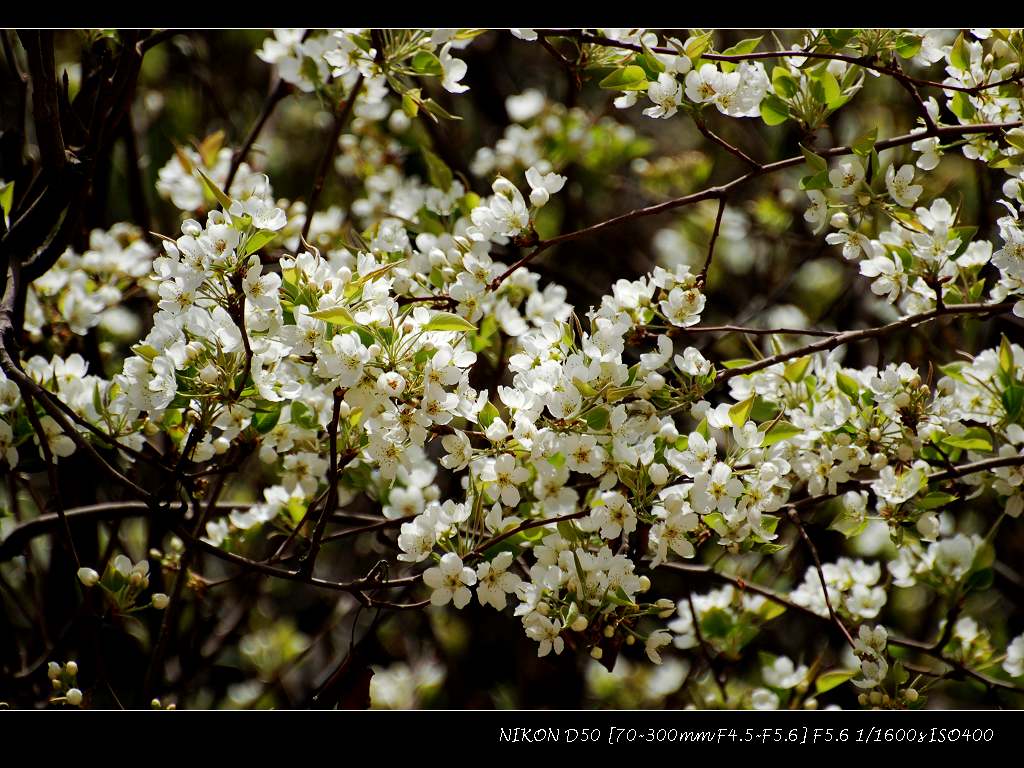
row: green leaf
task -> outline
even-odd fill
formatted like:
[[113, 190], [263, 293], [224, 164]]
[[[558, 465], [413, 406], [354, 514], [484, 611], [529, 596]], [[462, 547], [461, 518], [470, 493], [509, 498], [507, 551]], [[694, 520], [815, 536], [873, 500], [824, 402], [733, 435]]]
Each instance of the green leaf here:
[[610, 403], [614, 403], [619, 401], [639, 388], [639, 384], [634, 386], [610, 387], [605, 391], [605, 399]]
[[852, 538], [860, 535], [866, 529], [869, 522], [867, 518], [856, 514], [852, 513], [844, 506], [831, 522], [828, 528], [839, 532], [847, 538]]
[[[262, 434], [268, 434], [277, 424], [281, 414], [281, 408], [277, 408], [271, 411], [263, 412], [256, 411], [253, 415], [252, 420], [252, 424], [257, 433]], [[293, 418], [294, 416], [294, 403], [293, 405]]]
[[438, 57], [429, 51], [421, 50], [414, 55], [411, 63], [413, 68], [418, 74], [434, 76], [443, 76], [443, 67]]
[[291, 422], [305, 429], [315, 430], [319, 427], [315, 412], [304, 403], [297, 400], [291, 403]]
[[223, 130], [219, 130], [208, 136], [196, 147], [204, 164], [208, 167], [212, 167], [215, 165], [217, 156], [223, 144], [225, 133]]
[[964, 592], [979, 591], [983, 591], [989, 589], [992, 585], [994, 581], [994, 573], [992, 568], [985, 568], [971, 574], [967, 579], [964, 585]]
[[13, 202], [14, 182], [12, 181], [4, 184], [0, 189], [0, 210], [2, 210], [6, 227], [10, 228], [10, 213], [12, 209]]
[[755, 51], [764, 36], [757, 37], [744, 39], [727, 49], [721, 52], [724, 55], [743, 55]]
[[759, 423], [772, 420], [779, 416], [781, 410], [779, 405], [761, 397], [756, 397], [754, 405], [748, 419]]
[[712, 32], [706, 32], [689, 40], [683, 51], [685, 55], [693, 61], [701, 56], [711, 42], [712, 36]]
[[981, 428], [968, 428], [963, 434], [955, 436], [948, 436], [942, 439], [942, 443], [948, 446], [965, 450], [980, 451], [984, 451], [988, 452], [992, 451], [992, 444], [988, 432]]
[[865, 157], [869, 156], [874, 147], [877, 137], [877, 125], [873, 127], [860, 136], [851, 144], [851, 148], [857, 156]]
[[836, 78], [832, 73], [825, 69], [816, 81], [821, 83], [823, 90], [823, 96], [822, 101], [831, 109], [835, 109], [842, 105], [845, 101], [843, 97], [841, 88]]
[[250, 236], [242, 250], [240, 256], [244, 258], [258, 251], [276, 238], [278, 233], [270, 230], [259, 230], [251, 236]]
[[831, 188], [831, 183], [828, 175], [828, 171], [824, 170], [814, 174], [801, 178], [799, 185], [802, 190], [812, 190], [810, 189], [822, 190]]
[[771, 126], [779, 125], [789, 119], [790, 115], [790, 111], [788, 105], [778, 97], [772, 94], [768, 94], [762, 101], [760, 105], [760, 113], [766, 125]]
[[802, 430], [794, 425], [787, 421], [778, 421], [768, 429], [762, 442], [762, 446], [767, 447], [796, 435], [801, 434]]
[[1019, 150], [1024, 151], [1024, 128], [1015, 128], [1006, 132], [1004, 137], [1010, 145]]
[[920, 51], [922, 46], [922, 40], [921, 36], [907, 33], [903, 33], [898, 37], [894, 49], [901, 58], [910, 59], [917, 55]]
[[771, 77], [772, 81], [773, 89], [778, 96], [784, 99], [789, 99], [795, 97], [799, 90], [798, 82], [793, 76], [788, 68], [780, 65], [778, 65], [773, 68]]
[[481, 410], [478, 417], [478, 423], [485, 428], [489, 427], [493, 422], [497, 418], [500, 416], [499, 412], [496, 407], [488, 400], [484, 407]]
[[421, 151], [427, 167], [429, 181], [431, 185], [447, 192], [450, 188], [453, 181], [453, 173], [443, 160], [433, 152], [424, 147]]
[[796, 383], [803, 379], [807, 372], [812, 360], [811, 356], [807, 356], [793, 361], [785, 366], [783, 375], [786, 380], [792, 383]]
[[600, 81], [600, 88], [627, 91], [646, 90], [648, 86], [647, 75], [643, 68], [637, 65], [628, 65], [613, 72]]
[[724, 368], [729, 369], [738, 368], [756, 362], [746, 358], [738, 358], [725, 361], [722, 364]]
[[728, 531], [721, 513], [714, 512], [704, 516], [702, 519], [703, 523], [710, 529], [715, 531], [721, 535], [725, 535]]
[[843, 48], [854, 37], [857, 32], [855, 29], [827, 29], [823, 31], [827, 40], [833, 48], [838, 50]]
[[587, 382], [577, 377], [573, 377], [573, 383], [577, 390], [585, 397], [595, 397], [598, 395], [598, 391], [591, 385]]
[[786, 606], [770, 600], [765, 600], [755, 613], [759, 617], [765, 622], [769, 621], [783, 614], [786, 610]]
[[[753, 52], [761, 42], [762, 36], [754, 38], [749, 38], [742, 40], [733, 46], [721, 52], [724, 55], [741, 55]], [[723, 72], [731, 72], [736, 68], [736, 64], [732, 62], [720, 62], [720, 67]]]
[[427, 98], [420, 103], [420, 106], [428, 112], [433, 118], [441, 118], [449, 120], [461, 120], [461, 117], [452, 114], [447, 111], [431, 98]]
[[856, 670], [838, 669], [824, 673], [817, 678], [815, 682], [815, 689], [818, 694], [824, 693], [848, 681], [856, 674]]
[[203, 170], [197, 168], [195, 171], [201, 176], [207, 187], [221, 206], [226, 211], [230, 208], [233, 202], [231, 198], [227, 195], [220, 188]]
[[748, 421], [750, 413], [753, 407], [756, 396], [752, 396], [738, 403], [729, 408], [728, 413], [731, 421], [737, 427], [741, 427]]
[[410, 119], [414, 119], [418, 115], [420, 102], [419, 96], [420, 94], [420, 89], [412, 89], [402, 94], [402, 108], [404, 112]]
[[957, 37], [952, 47], [950, 54], [950, 63], [956, 68], [960, 70], [968, 70], [970, 67], [970, 57], [968, 48], [962, 32]]
[[1024, 388], [1018, 384], [1012, 384], [1003, 391], [1001, 397], [1001, 401], [1005, 409], [1009, 423], [1018, 423], [1024, 409]]
[[960, 243], [952, 258], [955, 259], [964, 253], [978, 231], [978, 226], [958, 226], [950, 229], [949, 234], [950, 240], [959, 239]]
[[942, 508], [957, 500], [957, 496], [949, 493], [938, 491], [932, 491], [915, 501], [916, 506], [922, 509], [929, 510]]
[[436, 312], [427, 323], [422, 326], [422, 330], [427, 331], [455, 331], [459, 332], [476, 331], [477, 327], [457, 314], [446, 312]]
[[805, 158], [808, 165], [814, 173], [819, 173], [828, 170], [827, 161], [822, 157], [801, 144], [800, 149]]
[[968, 120], [974, 116], [976, 112], [975, 108], [966, 94], [958, 90], [953, 96], [949, 104], [951, 110], [955, 115], [963, 120]]
[[597, 431], [603, 430], [608, 424], [610, 415], [608, 409], [603, 407], [598, 407], [587, 412], [584, 416], [584, 418], [590, 429]]
[[727, 636], [733, 625], [733, 620], [730, 613], [720, 608], [715, 607], [706, 612], [700, 619], [703, 636], [714, 638], [723, 638]]
[[1005, 374], [1012, 375], [1014, 368], [1014, 358], [1011, 345], [1005, 334], [1002, 334], [999, 350], [999, 360], [1000, 370]]
[[860, 387], [857, 381], [852, 377], [837, 370], [836, 379], [837, 387], [845, 394], [851, 398], [856, 404], [860, 395]]
[[649, 80], [656, 80], [659, 74], [666, 71], [665, 64], [643, 43], [643, 52], [636, 55], [633, 60], [637, 66], [642, 66]]
[[329, 308], [322, 309], [309, 313], [309, 316], [318, 319], [340, 326], [355, 326], [357, 324], [350, 312], [343, 306], [337, 306]]

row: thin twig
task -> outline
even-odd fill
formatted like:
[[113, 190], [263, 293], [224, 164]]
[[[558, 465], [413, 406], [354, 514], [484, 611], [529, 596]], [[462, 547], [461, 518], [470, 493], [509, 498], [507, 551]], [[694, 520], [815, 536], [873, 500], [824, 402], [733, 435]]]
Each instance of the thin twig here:
[[706, 283], [707, 275], [713, 259], [715, 245], [719, 235], [724, 212], [726, 205], [725, 196], [719, 198], [718, 203], [718, 208], [712, 232], [710, 237], [707, 256], [704, 264], [697, 278], [697, 285], [703, 287]]

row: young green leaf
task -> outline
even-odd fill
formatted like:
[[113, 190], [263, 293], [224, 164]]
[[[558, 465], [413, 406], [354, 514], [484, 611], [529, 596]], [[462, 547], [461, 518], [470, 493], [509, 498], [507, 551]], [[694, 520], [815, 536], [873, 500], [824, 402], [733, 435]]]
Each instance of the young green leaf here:
[[476, 326], [460, 316], [453, 313], [445, 312], [436, 312], [427, 323], [422, 326], [422, 330], [427, 331], [455, 331], [459, 332], [476, 331]]
[[748, 421], [756, 396], [752, 396], [738, 403], [729, 408], [728, 412], [731, 422], [737, 427], [741, 427]]
[[613, 72], [599, 82], [600, 88], [627, 91], [638, 90], [646, 90], [648, 85], [647, 75], [643, 68], [637, 65], [628, 65]]

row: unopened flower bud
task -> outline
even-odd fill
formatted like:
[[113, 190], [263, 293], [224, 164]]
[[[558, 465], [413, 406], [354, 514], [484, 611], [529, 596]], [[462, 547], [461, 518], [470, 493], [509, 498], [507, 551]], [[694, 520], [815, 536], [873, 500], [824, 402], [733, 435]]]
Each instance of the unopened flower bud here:
[[603, 655], [603, 650], [599, 646], [595, 646], [591, 649], [590, 656], [596, 660], [600, 660]]
[[169, 602], [169, 596], [163, 593], [155, 593], [152, 597], [152, 604], [155, 609], [162, 610], [166, 608]]
[[580, 615], [573, 621], [571, 625], [571, 629], [576, 632], [582, 632], [586, 630], [588, 626], [589, 622], [585, 616]]
[[212, 364], [208, 364], [198, 372], [200, 380], [209, 385], [213, 385], [217, 383], [220, 378], [220, 374], [216, 367]]
[[94, 569], [86, 567], [83, 567], [78, 569], [77, 575], [82, 584], [87, 587], [91, 587], [96, 585], [100, 579], [99, 573]]
[[47, 672], [49, 679], [54, 680], [60, 676], [62, 671], [61, 665], [56, 662], [49, 662]]
[[648, 473], [652, 483], [659, 486], [664, 485], [668, 482], [669, 477], [669, 473], [665, 465], [658, 463], [654, 463], [649, 468]]
[[65, 665], [65, 669], [67, 673], [71, 676], [77, 675], [78, 670], [78, 666], [76, 662], [72, 660], [73, 661], [68, 661]]
[[72, 688], [67, 691], [66, 698], [67, 702], [73, 706], [78, 706], [82, 703], [83, 695], [80, 689]]

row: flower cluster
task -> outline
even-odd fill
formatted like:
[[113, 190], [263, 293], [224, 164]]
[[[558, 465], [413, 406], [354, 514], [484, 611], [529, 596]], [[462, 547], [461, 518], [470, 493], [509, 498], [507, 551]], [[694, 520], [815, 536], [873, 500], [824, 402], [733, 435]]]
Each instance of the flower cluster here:
[[[679, 39], [644, 30], [580, 31], [573, 43], [623, 110], [642, 100], [648, 118], [693, 120], [706, 136], [708, 118], [761, 118], [769, 127], [792, 119], [810, 136], [860, 91], [867, 72], [903, 75], [897, 57], [926, 68], [945, 61], [952, 97], [925, 101], [918, 129], [879, 152], [877, 129], [823, 155], [804, 145], [801, 188], [810, 204], [803, 214], [815, 237], [835, 247], [888, 325], [844, 331], [713, 326], [722, 310], [710, 281], [717, 238], [732, 214], [762, 225], [773, 211], [735, 214], [729, 184], [574, 231], [554, 231], [579, 193], [580, 173], [600, 176], [650, 152], [639, 131], [528, 89], [504, 102], [512, 122], [493, 146], [477, 149], [463, 176], [421, 140], [414, 121], [452, 118], [428, 93], [427, 78], [453, 96], [467, 91], [465, 62], [455, 55], [478, 36], [478, 30], [276, 30], [257, 54], [291, 88], [352, 109], [331, 168], [347, 182], [345, 206], [277, 198], [271, 180], [215, 135], [177, 152], [160, 171], [156, 190], [182, 213], [175, 237], [157, 237], [125, 223], [92, 232], [82, 254], [70, 248], [25, 292], [24, 330], [34, 349], [0, 372], [0, 461], [12, 475], [71, 457], [151, 464], [201, 514], [196, 542], [176, 539], [149, 554], [192, 586], [204, 583], [182, 553], [199, 543], [213, 557], [356, 594], [363, 603], [409, 607], [384, 598], [390, 567], [434, 609], [493, 610], [510, 616], [541, 657], [581, 651], [611, 668], [623, 647], [654, 662], [700, 648], [709, 661], [738, 661], [766, 624], [796, 606], [852, 637], [853, 657], [824, 673], [803, 655], [764, 655], [750, 685], [707, 685], [706, 700], [763, 709], [818, 705], [808, 694], [852, 679], [866, 705], [903, 707], [923, 704], [889, 647], [893, 588], [927, 587], [952, 605], [993, 582], [995, 532], [1024, 511], [1024, 348], [994, 334], [956, 362], [928, 367], [851, 355], [851, 345], [956, 315], [1024, 314], [1024, 134], [974, 129], [960, 139], [963, 155], [1006, 173], [997, 243], [985, 240], [954, 196], [934, 195], [933, 172], [951, 151], [945, 128], [1020, 121], [1018, 65], [1006, 40], [977, 29], [972, 38], [911, 31], [815, 30], [769, 72], [752, 54], [760, 38], [719, 51], [710, 32]], [[650, 264], [599, 289], [586, 312], [537, 261], [542, 254], [625, 221], [697, 200], [719, 203], [704, 266]], [[365, 523], [388, 556], [370, 575], [346, 586], [313, 576], [319, 549], [352, 533], [324, 534], [358, 504], [375, 511]], [[1024, 674], [1024, 636], [1011, 641], [1002, 660], [993, 649], [1005, 637], [961, 615], [929, 652], [944, 662]], [[82, 566], [77, 577], [122, 614], [170, 603], [160, 592], [138, 605], [149, 584], [149, 562], [115, 554], [102, 573]], [[250, 627], [239, 649], [244, 662], [270, 681], [312, 642], [288, 622]], [[434, 662], [380, 668], [370, 689], [374, 706], [397, 707], [428, 699], [444, 674]], [[222, 479], [251, 458], [253, 501], [217, 505]], [[750, 357], [730, 359], [702, 335], [725, 332], [765, 337]], [[662, 590], [674, 574], [700, 574], [724, 586], [680, 599]], [[69, 664], [49, 670], [56, 691], [75, 707], [83, 701]], [[823, 565], [806, 529], [827, 524], [837, 548]], [[242, 686], [231, 693], [239, 707], [260, 701], [263, 688]], [[734, 151], [752, 178], [776, 170]], [[803, 579], [794, 586], [788, 559], [801, 551]], [[512, 30], [523, 43], [539, 39], [533, 30]]]

